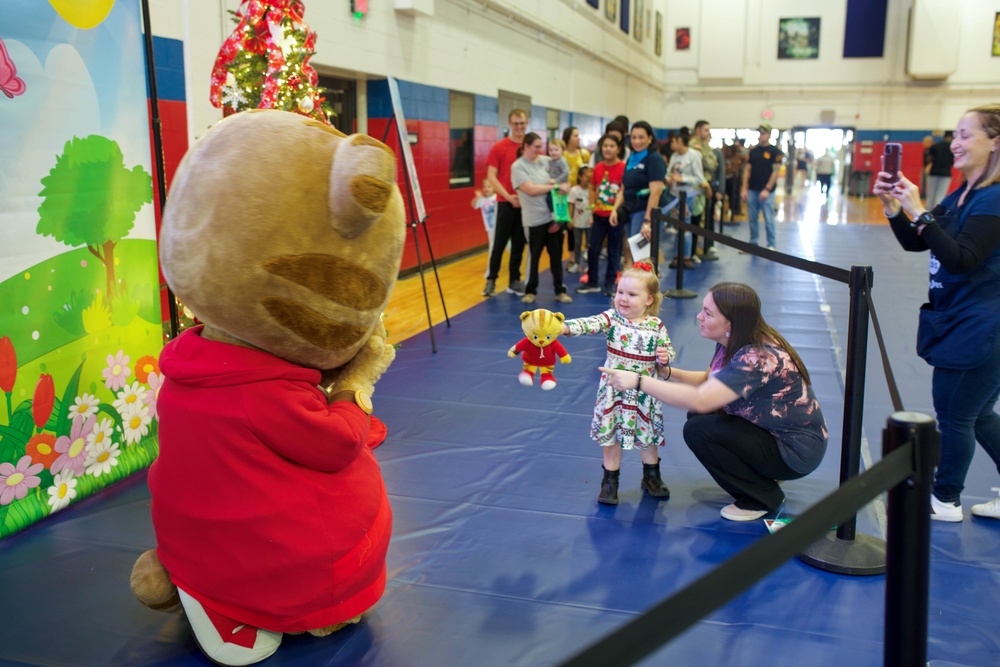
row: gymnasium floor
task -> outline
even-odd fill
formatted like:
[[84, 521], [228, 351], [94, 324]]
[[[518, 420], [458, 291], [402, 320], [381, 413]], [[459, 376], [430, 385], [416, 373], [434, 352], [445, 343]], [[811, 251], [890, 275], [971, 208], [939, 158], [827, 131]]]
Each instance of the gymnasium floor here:
[[[684, 414], [665, 408], [667, 444], [660, 456], [672, 499], [660, 503], [641, 496], [639, 456], [631, 451], [623, 459], [621, 504], [614, 509], [595, 503], [601, 472], [600, 451], [587, 435], [604, 347], [599, 336], [564, 341], [574, 361], [556, 369], [559, 386], [549, 393], [517, 384], [520, 361], [507, 358], [506, 350], [520, 339], [520, 299], [502, 293], [452, 317], [452, 327], [436, 326], [437, 354], [432, 354], [426, 331], [407, 339], [375, 395], [376, 414], [388, 424], [389, 439], [376, 450], [394, 507], [394, 534], [388, 557], [389, 581], [384, 597], [359, 625], [327, 638], [290, 637], [266, 664], [393, 667], [554, 666], [766, 535], [764, 523], [739, 524], [720, 519], [719, 509], [730, 501], [699, 466], [680, 438]], [[127, 585], [134, 558], [154, 544], [145, 475], [138, 475], [0, 544], [0, 665], [207, 665], [181, 616], [150, 611], [133, 599]], [[642, 663], [652, 665], [864, 667], [882, 664], [884, 577], [833, 576], [794, 559]], [[795, 345], [808, 366], [830, 428], [830, 449], [822, 466], [806, 479], [786, 482], [783, 514], [795, 517], [838, 485], [848, 295], [846, 286], [720, 247], [721, 260], [685, 273], [687, 287], [698, 292], [697, 299], [667, 301], [660, 311], [679, 353], [678, 367], [704, 368], [713, 345], [700, 338], [694, 317], [707, 288], [721, 280], [744, 280], [761, 292], [767, 319]], [[1000, 562], [1000, 521], [967, 518], [962, 524], [933, 524], [929, 659], [934, 666], [991, 666], [1000, 663]], [[836, 266], [873, 265], [874, 299], [905, 408], [930, 413], [929, 368], [913, 353], [916, 315], [926, 289], [926, 255], [904, 255], [885, 226], [812, 224], [779, 223], [779, 250]], [[876, 460], [881, 456], [881, 429], [892, 409], [873, 335], [869, 352], [863, 448]], [[965, 508], [991, 497], [998, 475], [988, 458], [978, 450], [963, 499]], [[582, 295], [561, 309], [552, 299], [550, 278], [543, 274], [537, 306], [575, 317], [598, 313], [609, 304], [601, 295]], [[858, 532], [881, 536], [880, 503], [875, 503], [858, 516]], [[726, 232], [745, 240], [746, 223], [726, 227]], [[673, 287], [673, 272], [665, 271], [664, 289]]]

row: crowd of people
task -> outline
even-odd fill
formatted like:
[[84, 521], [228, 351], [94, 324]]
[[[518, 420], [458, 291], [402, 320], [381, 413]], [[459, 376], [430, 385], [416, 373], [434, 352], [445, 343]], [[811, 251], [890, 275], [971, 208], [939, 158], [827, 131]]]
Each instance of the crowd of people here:
[[[751, 212], [751, 241], [757, 241], [757, 212], [764, 213], [769, 247], [774, 247], [774, 184], [783, 155], [779, 149], [768, 144], [770, 126], [760, 126], [760, 144], [749, 151], [736, 137], [721, 149], [711, 147], [711, 125], [705, 120], [673, 132], [661, 144], [648, 121], [631, 122], [623, 115], [608, 123], [592, 152], [582, 146], [578, 128], [570, 126], [538, 149], [539, 134], [527, 133], [528, 113], [516, 108], [509, 114], [507, 135], [493, 146], [487, 159], [487, 177], [471, 203], [482, 212], [490, 253], [482, 296], [493, 297], [505, 250], [510, 247], [507, 290], [529, 304], [535, 300], [537, 285], [532, 282], [532, 267], [537, 267], [542, 249], [549, 253], [554, 271], [556, 301], [572, 300], [565, 288], [559, 254], [564, 239], [571, 258], [565, 267], [566, 274], [582, 274], [576, 293], [602, 293], [612, 297], [621, 267], [632, 262], [630, 247], [624, 240], [640, 234], [649, 239], [653, 209], [667, 210], [684, 192], [687, 204], [683, 213], [685, 221], [699, 226], [722, 219], [724, 210], [739, 215], [744, 201]], [[716, 251], [707, 241], [700, 250], [691, 235], [684, 235], [683, 261], [685, 268], [694, 268], [704, 257], [715, 258]], [[528, 282], [521, 280], [521, 262], [526, 244], [529, 252]], [[559, 201], [569, 209], [564, 217], [559, 217]], [[520, 177], [515, 183], [512, 175], [518, 162]], [[602, 277], [600, 261], [608, 258]]]
[[[739, 216], [745, 204], [751, 244], [759, 241], [759, 217], [764, 216], [766, 247], [775, 249], [775, 192], [784, 155], [771, 141], [772, 127], [762, 123], [753, 148], [736, 139], [721, 149], [711, 149], [711, 125], [705, 120], [673, 132], [659, 145], [649, 123], [619, 117], [607, 125], [592, 154], [580, 145], [579, 129], [571, 127], [546, 147], [540, 135], [526, 132], [527, 113], [515, 109], [509, 116], [510, 133], [489, 152], [487, 179], [472, 205], [481, 209], [491, 246], [483, 296], [493, 296], [505, 246], [510, 243], [509, 290], [531, 304], [537, 298], [539, 254], [548, 252], [556, 302], [572, 302], [563, 279], [563, 237], [570, 239], [568, 273], [583, 272], [577, 293], [601, 293], [612, 298], [612, 307], [594, 316], [565, 321], [563, 335], [601, 334], [608, 342], [590, 435], [603, 449], [603, 473], [598, 502], [617, 505], [622, 451], [637, 448], [642, 455], [642, 491], [662, 501], [671, 495], [660, 473], [658, 448], [664, 445], [663, 404], [689, 411], [682, 438], [733, 503], [721, 509], [723, 519], [752, 521], [778, 509], [784, 500], [780, 482], [810, 474], [822, 461], [827, 445], [827, 427], [806, 368], [793, 346], [763, 319], [760, 298], [749, 284], [722, 282], [711, 288], [697, 317], [702, 336], [717, 344], [707, 371], [673, 368], [674, 353], [666, 327], [658, 316], [662, 295], [650, 264], [633, 261], [626, 239], [640, 235], [649, 238], [654, 209], [665, 209], [684, 192], [687, 204], [683, 220], [697, 225], [720, 218], [720, 209]], [[915, 184], [899, 173], [878, 172], [874, 190], [904, 251], [931, 251], [929, 301], [920, 311], [917, 351], [933, 368], [932, 392], [941, 434], [941, 451], [930, 508], [934, 520], [962, 521], [961, 495], [977, 441], [1000, 469], [1000, 418], [995, 409], [1000, 393], [1000, 105], [988, 105], [968, 111], [942, 142], [927, 142], [921, 183]], [[822, 192], [828, 193], [835, 167], [827, 151], [815, 158], [805, 153], [796, 168], [813, 175]], [[710, 245], [697, 252], [689, 234], [680, 253], [686, 269], [714, 251]], [[971, 507], [974, 515], [1000, 519], [999, 498]], [[965, 177], [961, 187], [946, 195], [952, 166]], [[529, 250], [527, 285], [520, 280], [521, 254], [526, 243]], [[569, 211], [560, 215], [560, 200]]]

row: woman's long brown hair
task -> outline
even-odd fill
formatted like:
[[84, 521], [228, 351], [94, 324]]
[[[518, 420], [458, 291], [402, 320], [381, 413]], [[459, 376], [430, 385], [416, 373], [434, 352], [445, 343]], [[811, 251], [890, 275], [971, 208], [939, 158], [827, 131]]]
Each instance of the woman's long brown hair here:
[[765, 321], [761, 312], [761, 301], [757, 294], [749, 285], [733, 282], [724, 282], [716, 284], [709, 290], [720, 313], [731, 322], [731, 330], [727, 342], [723, 362], [727, 363], [735, 352], [749, 344], [762, 349], [766, 343], [774, 343], [788, 353], [806, 383], [811, 384], [808, 372], [799, 355], [786, 339]]

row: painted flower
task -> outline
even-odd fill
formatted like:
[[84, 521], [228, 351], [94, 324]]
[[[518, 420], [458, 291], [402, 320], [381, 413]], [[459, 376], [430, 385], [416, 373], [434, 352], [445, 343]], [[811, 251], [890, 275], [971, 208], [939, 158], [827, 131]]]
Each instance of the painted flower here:
[[152, 418], [149, 413], [149, 407], [140, 403], [131, 407], [122, 415], [124, 436], [126, 444], [135, 444], [139, 442], [143, 436], [147, 435]]
[[129, 367], [130, 357], [124, 354], [123, 350], [120, 350], [113, 356], [109, 354], [106, 359], [107, 367], [102, 370], [102, 374], [105, 379], [105, 386], [109, 389], [116, 391], [127, 384], [127, 378], [132, 373]]
[[107, 418], [102, 418], [95, 426], [91, 432], [87, 436], [87, 449], [102, 445], [106, 442], [110, 442], [113, 434], [113, 423], [111, 419]]
[[148, 382], [148, 375], [151, 373], [159, 373], [158, 360], [154, 357], [148, 355], [139, 358], [135, 366], [135, 376], [138, 381], [142, 383]]
[[101, 443], [88, 447], [85, 462], [86, 473], [96, 477], [109, 473], [113, 467], [118, 465], [117, 459], [120, 453], [118, 444], [113, 442], [108, 439], [104, 439]]
[[146, 391], [140, 387], [138, 380], [130, 385], [126, 384], [123, 390], [117, 394], [117, 399], [113, 402], [113, 406], [122, 414], [136, 405], [144, 403]]
[[50, 468], [59, 455], [55, 450], [56, 437], [52, 434], [46, 433], [41, 433], [35, 435], [30, 438], [26, 446], [26, 454], [31, 457], [32, 461], [38, 464], [42, 464], [46, 468]]
[[57, 439], [55, 449], [60, 455], [50, 469], [53, 474], [65, 469], [71, 470], [78, 477], [84, 474], [85, 468], [87, 436], [92, 432], [96, 418], [92, 416], [84, 420], [75, 420], [72, 425], [69, 436], [62, 436]]
[[52, 512], [65, 508], [77, 496], [77, 481], [71, 470], [64, 470], [55, 476], [52, 486], [48, 488], [48, 492], [49, 496], [48, 501]]
[[55, 395], [53, 377], [49, 374], [42, 374], [35, 389], [32, 405], [32, 415], [35, 426], [39, 429], [43, 428], [47, 422], [53, 410]]
[[163, 376], [157, 373], [150, 372], [147, 381], [150, 389], [146, 394], [145, 399], [149, 408], [150, 415], [154, 418], [158, 420], [157, 403], [159, 394], [163, 384]]
[[43, 470], [42, 464], [32, 464], [30, 455], [23, 455], [15, 466], [8, 462], [0, 463], [0, 505], [6, 505], [16, 500], [23, 499], [27, 494], [29, 489], [39, 486], [41, 479], [36, 475]]
[[73, 420], [84, 419], [96, 414], [101, 401], [92, 394], [85, 393], [74, 399], [74, 406], [70, 409], [70, 414]]
[[9, 337], [5, 336], [0, 339], [0, 390], [8, 394], [12, 392], [16, 380], [17, 370], [17, 359], [14, 347]]

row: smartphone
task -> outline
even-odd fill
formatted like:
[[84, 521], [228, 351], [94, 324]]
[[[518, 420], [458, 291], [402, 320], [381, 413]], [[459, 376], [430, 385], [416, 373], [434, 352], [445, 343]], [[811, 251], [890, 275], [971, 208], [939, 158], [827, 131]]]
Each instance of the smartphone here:
[[886, 143], [884, 150], [884, 156], [883, 171], [890, 174], [889, 183], [896, 183], [899, 179], [898, 174], [901, 168], [901, 163], [902, 145], [898, 143]]

